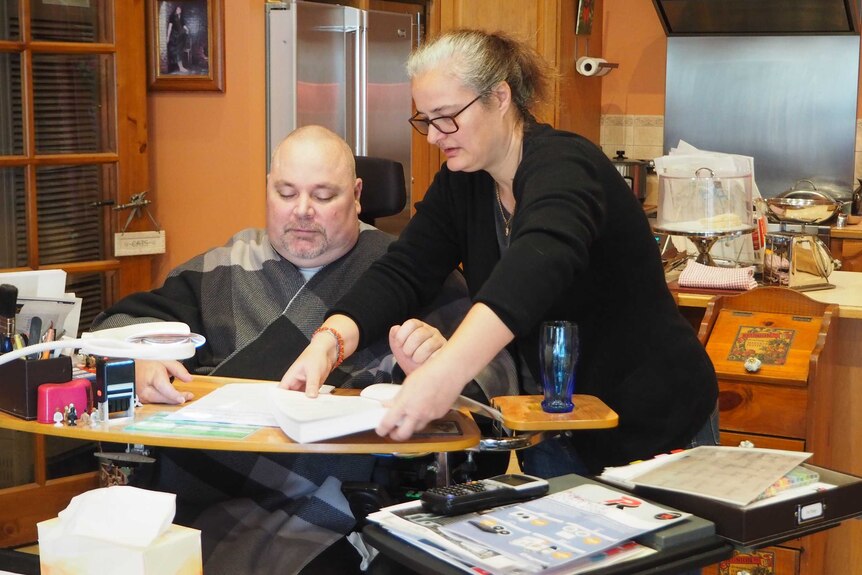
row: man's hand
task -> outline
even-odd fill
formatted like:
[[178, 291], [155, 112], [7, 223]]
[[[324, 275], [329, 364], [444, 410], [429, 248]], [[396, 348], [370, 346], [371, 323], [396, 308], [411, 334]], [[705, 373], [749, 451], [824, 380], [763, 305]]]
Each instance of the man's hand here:
[[279, 383], [279, 387], [291, 390], [305, 391], [306, 395], [310, 397], [317, 397], [319, 389], [329, 375], [331, 368], [330, 356], [334, 347], [334, 339], [329, 334], [321, 334], [313, 338], [301, 355], [297, 358], [287, 371]]
[[192, 381], [192, 377], [184, 366], [178, 361], [135, 360], [136, 393], [141, 402], [150, 403], [181, 404], [193, 398], [193, 394], [189, 392], [180, 392], [176, 390], [171, 382], [170, 377], [172, 376], [186, 382]]
[[389, 333], [389, 344], [396, 361], [405, 374], [409, 374], [431, 357], [446, 344], [446, 338], [434, 327], [418, 319], [410, 319], [400, 325], [392, 326]]
[[343, 346], [340, 350], [343, 359], [350, 356], [355, 350], [358, 342], [359, 334], [358, 328], [353, 320], [346, 316], [336, 314], [329, 317], [321, 328], [315, 331], [309, 344], [289, 368], [279, 383], [279, 387], [294, 390], [304, 390], [307, 397], [317, 397], [320, 388], [336, 365], [339, 357], [339, 345]]

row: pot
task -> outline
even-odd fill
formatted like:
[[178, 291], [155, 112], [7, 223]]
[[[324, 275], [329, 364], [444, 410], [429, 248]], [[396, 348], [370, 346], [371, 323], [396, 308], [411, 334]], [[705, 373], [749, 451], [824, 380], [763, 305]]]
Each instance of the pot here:
[[[796, 223], [819, 224], [830, 220], [841, 207], [841, 202], [836, 201], [823, 192], [818, 191], [813, 183], [809, 180], [800, 180], [795, 183], [793, 188], [774, 198], [766, 199], [769, 213], [780, 221]], [[806, 183], [810, 188], [802, 189], [797, 187], [800, 183]]]
[[616, 168], [626, 181], [637, 199], [643, 203], [646, 197], [647, 189], [647, 174], [652, 162], [645, 160], [634, 160], [626, 158], [624, 150], [617, 150], [615, 158], [610, 159]]

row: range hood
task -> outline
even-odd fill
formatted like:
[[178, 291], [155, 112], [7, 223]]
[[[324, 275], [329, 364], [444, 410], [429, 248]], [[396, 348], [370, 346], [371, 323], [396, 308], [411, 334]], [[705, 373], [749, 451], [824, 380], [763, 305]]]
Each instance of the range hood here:
[[853, 34], [859, 34], [858, 9], [859, 0], [652, 0], [655, 6], [667, 36], [728, 35]]

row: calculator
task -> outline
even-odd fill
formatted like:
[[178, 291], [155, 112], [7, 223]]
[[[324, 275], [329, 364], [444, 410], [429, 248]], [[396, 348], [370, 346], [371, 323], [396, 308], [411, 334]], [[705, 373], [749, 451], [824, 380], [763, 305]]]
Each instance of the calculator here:
[[504, 474], [489, 478], [429, 489], [423, 493], [421, 500], [422, 506], [426, 511], [440, 515], [455, 515], [495, 507], [544, 495], [548, 492], [548, 482], [540, 478], [523, 474]]

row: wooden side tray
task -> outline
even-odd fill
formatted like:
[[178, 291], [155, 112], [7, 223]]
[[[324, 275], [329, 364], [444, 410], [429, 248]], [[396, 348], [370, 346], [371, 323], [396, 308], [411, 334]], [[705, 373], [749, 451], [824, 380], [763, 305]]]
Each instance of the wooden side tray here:
[[574, 408], [572, 412], [556, 414], [544, 412], [541, 407], [542, 395], [499, 396], [492, 400], [492, 405], [502, 413], [504, 427], [514, 431], [538, 431], [561, 430], [596, 429], [612, 428], [618, 426], [618, 415], [601, 400], [593, 395], [573, 394]]

